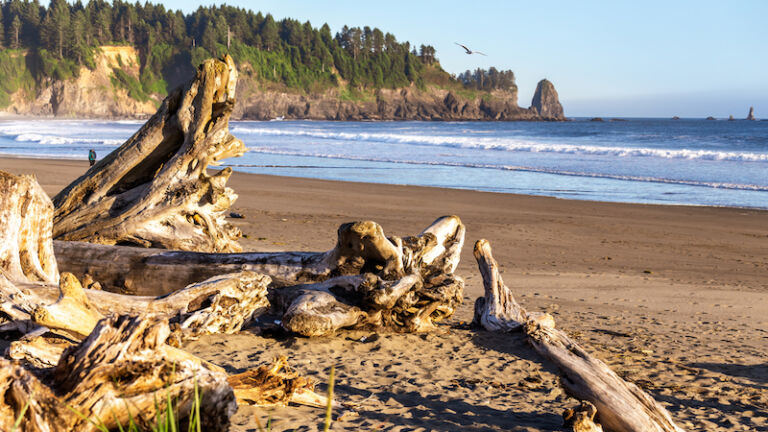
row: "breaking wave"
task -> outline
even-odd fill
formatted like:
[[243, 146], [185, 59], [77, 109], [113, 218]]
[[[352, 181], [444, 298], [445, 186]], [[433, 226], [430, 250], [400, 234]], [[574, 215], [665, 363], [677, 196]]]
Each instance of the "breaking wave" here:
[[768, 162], [768, 153], [718, 151], [695, 149], [666, 149], [618, 146], [607, 147], [594, 145], [560, 144], [534, 142], [509, 138], [472, 137], [378, 133], [328, 132], [313, 130], [292, 130], [236, 126], [232, 128], [233, 134], [271, 136], [292, 136], [331, 140], [404, 144], [458, 148], [537, 153], [553, 153], [583, 155], [598, 155], [620, 157], [653, 157], [674, 159], [755, 162]]

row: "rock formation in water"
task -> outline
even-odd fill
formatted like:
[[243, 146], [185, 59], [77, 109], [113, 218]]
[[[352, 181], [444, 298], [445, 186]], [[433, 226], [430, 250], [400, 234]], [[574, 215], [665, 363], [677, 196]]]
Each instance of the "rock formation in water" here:
[[560, 120], [565, 118], [562, 106], [559, 101], [558, 94], [554, 86], [550, 81], [543, 79], [538, 84], [533, 97], [530, 109], [535, 111], [542, 119], [551, 120]]
[[754, 115], [754, 108], [752, 107], [750, 107], [748, 117], [747, 115], [747, 120], [756, 120], [756, 119]]

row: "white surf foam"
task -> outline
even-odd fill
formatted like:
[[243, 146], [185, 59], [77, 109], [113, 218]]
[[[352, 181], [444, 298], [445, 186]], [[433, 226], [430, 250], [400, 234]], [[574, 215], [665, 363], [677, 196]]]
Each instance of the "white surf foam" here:
[[389, 143], [436, 146], [460, 148], [494, 150], [537, 153], [550, 153], [594, 155], [621, 157], [655, 157], [667, 159], [676, 159], [753, 162], [768, 162], [768, 153], [718, 151], [695, 149], [664, 149], [641, 147], [581, 145], [534, 142], [510, 138], [468, 137], [374, 133], [330, 132], [315, 130], [291, 130], [237, 126], [232, 128], [233, 134], [271, 136], [296, 136], [330, 140]]

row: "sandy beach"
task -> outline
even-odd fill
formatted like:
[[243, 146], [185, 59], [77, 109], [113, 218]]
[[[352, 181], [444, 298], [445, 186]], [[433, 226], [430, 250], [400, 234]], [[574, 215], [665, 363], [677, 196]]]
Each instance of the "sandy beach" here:
[[[210, 335], [188, 344], [186, 349], [235, 373], [284, 355], [299, 373], [315, 378], [323, 391], [330, 367], [336, 366], [336, 398], [360, 405], [358, 412], [340, 412], [332, 430], [559, 431], [562, 411], [577, 404], [559, 389], [556, 371], [546, 367], [520, 334], [496, 334], [470, 329], [474, 300], [484, 292], [472, 253], [473, 242], [483, 237], [490, 241], [506, 282], [524, 308], [550, 312], [559, 326], [626, 379], [636, 383], [668, 408], [679, 425], [691, 431], [768, 431], [768, 210], [605, 203], [447, 189], [340, 182], [235, 173], [228, 183], [240, 195], [232, 210], [246, 217], [232, 220], [248, 236], [240, 241], [246, 251], [323, 251], [334, 246], [338, 224], [358, 220], [375, 220], [391, 235], [415, 235], [440, 215], [457, 214], [467, 226], [467, 240], [457, 274], [466, 279], [465, 300], [458, 313], [430, 334], [387, 334], [373, 339], [370, 332], [343, 332], [332, 338], [311, 339], [262, 334], [255, 325], [235, 335]], [[233, 418], [232, 432], [256, 431], [271, 418], [272, 430], [322, 431], [323, 410], [305, 407], [268, 409], [244, 407]], [[0, 158], [0, 170], [21, 174], [33, 174], [51, 197], [88, 169], [87, 161]]]

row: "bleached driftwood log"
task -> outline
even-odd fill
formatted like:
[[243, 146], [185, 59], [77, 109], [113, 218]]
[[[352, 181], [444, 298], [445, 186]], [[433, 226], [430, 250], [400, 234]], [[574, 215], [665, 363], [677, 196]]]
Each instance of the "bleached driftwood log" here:
[[[582, 401], [587, 401], [596, 407], [598, 420], [606, 430], [614, 432], [678, 432], [683, 431], [674, 422], [667, 410], [636, 385], [622, 379], [603, 362], [591, 355], [569, 338], [565, 332], [554, 328], [554, 321], [547, 315], [528, 313], [514, 301], [512, 294], [504, 284], [492, 255], [490, 245], [486, 240], [479, 240], [475, 246], [475, 253], [483, 278], [487, 301], [477, 301], [475, 316], [480, 317], [477, 322], [487, 330], [494, 331], [522, 326], [528, 340], [537, 352], [548, 361], [557, 366], [562, 375], [561, 383], [568, 394]], [[503, 324], [506, 319], [513, 320], [521, 319], [513, 324]], [[496, 318], [483, 321], [483, 316]]]
[[168, 317], [173, 328], [179, 330], [184, 338], [196, 337], [203, 334], [236, 332], [255, 315], [257, 316], [268, 309], [267, 288], [270, 278], [250, 271], [216, 276], [162, 297], [132, 296], [82, 288], [80, 283], [72, 274], [62, 273], [59, 298], [55, 303], [36, 307], [31, 317], [34, 322], [52, 329], [61, 329], [81, 335], [88, 335], [97, 321], [109, 314], [136, 315], [143, 313], [153, 313]]
[[272, 365], [266, 365], [237, 374], [228, 377], [228, 382], [232, 387], [239, 405], [255, 405], [263, 407], [282, 405], [287, 405], [291, 403], [319, 407], [326, 407], [328, 403], [328, 398], [314, 392], [315, 381], [301, 376], [289, 368], [285, 357], [280, 357], [274, 361]]
[[[79, 242], [56, 242], [56, 250], [61, 268], [99, 281], [104, 289], [126, 293], [161, 295], [179, 288], [178, 284], [194, 279], [234, 271], [252, 271], [272, 277], [273, 306], [278, 313], [284, 313], [283, 325], [286, 329], [308, 336], [327, 335], [338, 329], [364, 326], [383, 327], [398, 331], [425, 331], [433, 328], [433, 323], [451, 315], [462, 299], [463, 280], [453, 274], [458, 264], [466, 230], [457, 216], [446, 216], [438, 219], [417, 236], [400, 237], [386, 237], [380, 225], [370, 221], [342, 224], [338, 230], [336, 247], [324, 253], [291, 252], [275, 253], [235, 253], [229, 254], [155, 250], [97, 245]], [[119, 273], [119, 269], [130, 269], [129, 274], [117, 279], [111, 276]]]
[[463, 298], [463, 280], [452, 274], [458, 263], [465, 230], [457, 216], [440, 218], [418, 236], [402, 238], [387, 238], [379, 225], [372, 222], [363, 222], [341, 225], [337, 247], [326, 255], [326, 262], [334, 263], [335, 269], [329, 273], [335, 276], [321, 282], [276, 288], [272, 293], [273, 308], [283, 312], [282, 326], [287, 330], [306, 336], [329, 335], [342, 328], [358, 328], [367, 327], [403, 332], [422, 332], [434, 328], [434, 323], [452, 315]]
[[49, 198], [32, 176], [19, 176], [0, 171], [0, 233], [0, 271], [4, 273], [8, 279], [14, 280], [53, 283], [57, 283], [59, 276], [51, 240], [51, 230], [53, 207]]
[[225, 273], [250, 271], [270, 276], [274, 287], [320, 282], [336, 276], [372, 272], [393, 277], [409, 273], [452, 274], [458, 264], [465, 228], [457, 216], [446, 216], [438, 219], [419, 235], [402, 239], [394, 237], [387, 238], [379, 224], [370, 221], [344, 224], [338, 228], [336, 246], [327, 252], [280, 252], [208, 253], [127, 247], [115, 247], [81, 242], [53, 241], [57, 260], [62, 271], [71, 272], [81, 279], [88, 277], [99, 282], [104, 290], [128, 294], [157, 296], [172, 292], [192, 283]]
[[568, 408], [563, 414], [564, 426], [568, 431], [575, 432], [603, 432], [602, 426], [595, 422], [594, 418], [597, 413], [597, 410], [594, 405], [586, 401], [581, 401], [580, 406], [575, 409]]
[[96, 431], [99, 424], [111, 430], [120, 425], [127, 426], [131, 420], [147, 430], [155, 423], [157, 416], [164, 416], [167, 405], [161, 401], [174, 400], [175, 415], [179, 418], [186, 418], [192, 409], [196, 393], [200, 398], [199, 407], [203, 430], [224, 431], [228, 429], [229, 419], [236, 409], [235, 397], [224, 373], [199, 361], [192, 356], [164, 344], [171, 331], [166, 320], [146, 315], [139, 317], [112, 317], [101, 320], [91, 334], [81, 344], [66, 350], [43, 384], [34, 373], [6, 360], [0, 359], [0, 430], [10, 430], [26, 403], [30, 403], [22, 419], [19, 431]]
[[[14, 330], [24, 334], [46, 328], [54, 330], [73, 340], [79, 340], [91, 333], [96, 323], [109, 313], [136, 315], [149, 312], [167, 316], [181, 337], [193, 337], [201, 334], [219, 332], [230, 333], [238, 330], [254, 315], [268, 308], [267, 289], [270, 277], [246, 271], [219, 275], [198, 283], [194, 283], [169, 295], [161, 297], [145, 297], [129, 296], [83, 288], [77, 278], [65, 272], [57, 286], [53, 282], [58, 280], [51, 239], [53, 207], [50, 200], [33, 178], [0, 172], [0, 236], [3, 258], [0, 262], [0, 331]], [[16, 345], [16, 353], [42, 351], [25, 342]]]
[[234, 103], [237, 72], [233, 60], [227, 55], [221, 60], [207, 60], [199, 67], [196, 77], [188, 84], [173, 91], [163, 102], [157, 113], [135, 134], [120, 147], [99, 161], [84, 174], [54, 197], [55, 213], [54, 238], [105, 244], [123, 244], [195, 251], [234, 252], [242, 250], [237, 242], [240, 232], [224, 220], [224, 214], [238, 196], [225, 185], [232, 169], [226, 168], [213, 175], [207, 173], [207, 167], [225, 158], [239, 156], [245, 152], [244, 144], [229, 133], [228, 124]]

